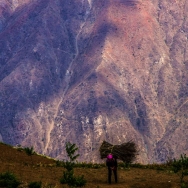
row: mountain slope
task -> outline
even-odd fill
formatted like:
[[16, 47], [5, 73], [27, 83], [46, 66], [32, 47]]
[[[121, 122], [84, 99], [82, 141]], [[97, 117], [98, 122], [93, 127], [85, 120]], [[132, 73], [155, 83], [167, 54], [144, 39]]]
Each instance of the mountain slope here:
[[187, 37], [187, 13], [188, 5], [186, 1], [169, 1], [113, 0], [100, 0], [92, 1], [80, 0], [75, 2], [67, 1], [38, 0], [34, 2], [28, 2], [14, 10], [6, 19], [0, 33], [0, 91], [0, 119], [0, 137], [4, 142], [15, 145], [20, 144], [24, 146], [33, 145], [37, 151], [61, 159], [65, 158], [63, 150], [66, 141], [75, 142], [79, 147], [81, 155], [83, 161], [99, 161], [98, 149], [103, 140], [107, 140], [115, 145], [133, 139], [138, 145], [140, 149], [139, 161], [144, 163], [163, 162], [169, 157], [177, 157], [181, 153], [187, 151], [187, 114]]

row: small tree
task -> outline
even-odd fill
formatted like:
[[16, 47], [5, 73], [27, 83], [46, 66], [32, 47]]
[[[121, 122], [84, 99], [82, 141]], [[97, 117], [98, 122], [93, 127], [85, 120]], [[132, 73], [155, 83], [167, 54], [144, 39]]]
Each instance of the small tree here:
[[179, 174], [180, 178], [180, 183], [182, 184], [184, 182], [183, 178], [184, 180], [184, 176], [188, 175], [188, 156], [187, 158], [186, 154], [182, 154], [180, 157], [180, 159], [174, 159], [172, 163], [173, 169], [174, 172]]
[[86, 184], [86, 180], [85, 180], [83, 175], [81, 176], [75, 176], [74, 173], [75, 161], [79, 156], [79, 154], [75, 154], [75, 153], [78, 149], [75, 144], [70, 144], [72, 143], [68, 142], [66, 144], [66, 151], [69, 158], [69, 161], [66, 161], [64, 165], [64, 166], [66, 170], [63, 174], [62, 178], [60, 180], [61, 183], [64, 184], [68, 184], [69, 187], [82, 187]]

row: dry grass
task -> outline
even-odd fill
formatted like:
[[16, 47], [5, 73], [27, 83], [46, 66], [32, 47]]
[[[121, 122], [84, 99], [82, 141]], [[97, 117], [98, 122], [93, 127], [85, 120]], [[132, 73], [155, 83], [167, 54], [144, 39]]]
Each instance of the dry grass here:
[[[9, 171], [14, 173], [22, 183], [21, 187], [27, 187], [28, 183], [35, 181], [42, 181], [43, 187], [48, 188], [65, 188], [66, 186], [59, 183], [60, 178], [64, 169], [56, 166], [56, 161], [48, 158], [36, 155], [32, 155], [32, 162], [31, 157], [27, 155], [24, 151], [20, 151], [4, 144], [0, 144], [0, 173]], [[106, 188], [110, 187], [115, 188], [179, 188], [180, 186], [179, 181], [179, 177], [175, 174], [169, 169], [158, 170], [139, 168], [130, 168], [128, 171], [120, 167], [119, 166], [118, 173], [119, 182], [116, 185], [112, 180], [112, 185], [108, 185], [107, 180], [107, 169], [103, 167], [98, 169], [86, 168], [76, 168], [75, 171], [76, 174], [83, 174], [87, 181], [86, 188]], [[188, 179], [184, 180], [188, 181]]]

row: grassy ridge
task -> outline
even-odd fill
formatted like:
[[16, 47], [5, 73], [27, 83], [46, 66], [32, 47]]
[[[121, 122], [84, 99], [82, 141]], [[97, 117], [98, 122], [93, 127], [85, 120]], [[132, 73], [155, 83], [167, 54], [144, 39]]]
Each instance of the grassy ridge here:
[[[44, 188], [60, 188], [67, 187], [60, 184], [60, 179], [63, 173], [63, 162], [52, 159], [36, 154], [32, 155], [32, 161], [31, 156], [27, 155], [23, 149], [19, 148], [14, 148], [6, 144], [0, 143], [0, 173], [5, 172], [9, 172], [14, 173], [21, 183], [20, 187], [28, 187], [28, 184], [34, 181], [41, 181]], [[123, 163], [119, 163], [118, 172], [118, 177], [119, 181], [118, 184], [112, 183], [110, 187], [117, 188], [168, 188], [180, 188], [179, 178], [171, 169], [169, 165], [159, 165], [155, 164], [149, 165], [133, 164], [127, 167], [125, 167]], [[76, 164], [75, 173], [78, 175], [83, 174], [87, 181], [86, 188], [102, 188], [109, 187], [107, 182], [107, 170], [104, 163], [103, 164], [83, 163]], [[188, 181], [186, 176], [186, 181]]]

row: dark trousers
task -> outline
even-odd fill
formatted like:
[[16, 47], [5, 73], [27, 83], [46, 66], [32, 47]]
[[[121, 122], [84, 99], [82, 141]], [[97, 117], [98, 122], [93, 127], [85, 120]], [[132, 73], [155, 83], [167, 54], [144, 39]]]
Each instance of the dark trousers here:
[[113, 170], [112, 169], [108, 167], [108, 181], [109, 185], [111, 182], [112, 170], [113, 172], [115, 181], [117, 184], [117, 169]]

